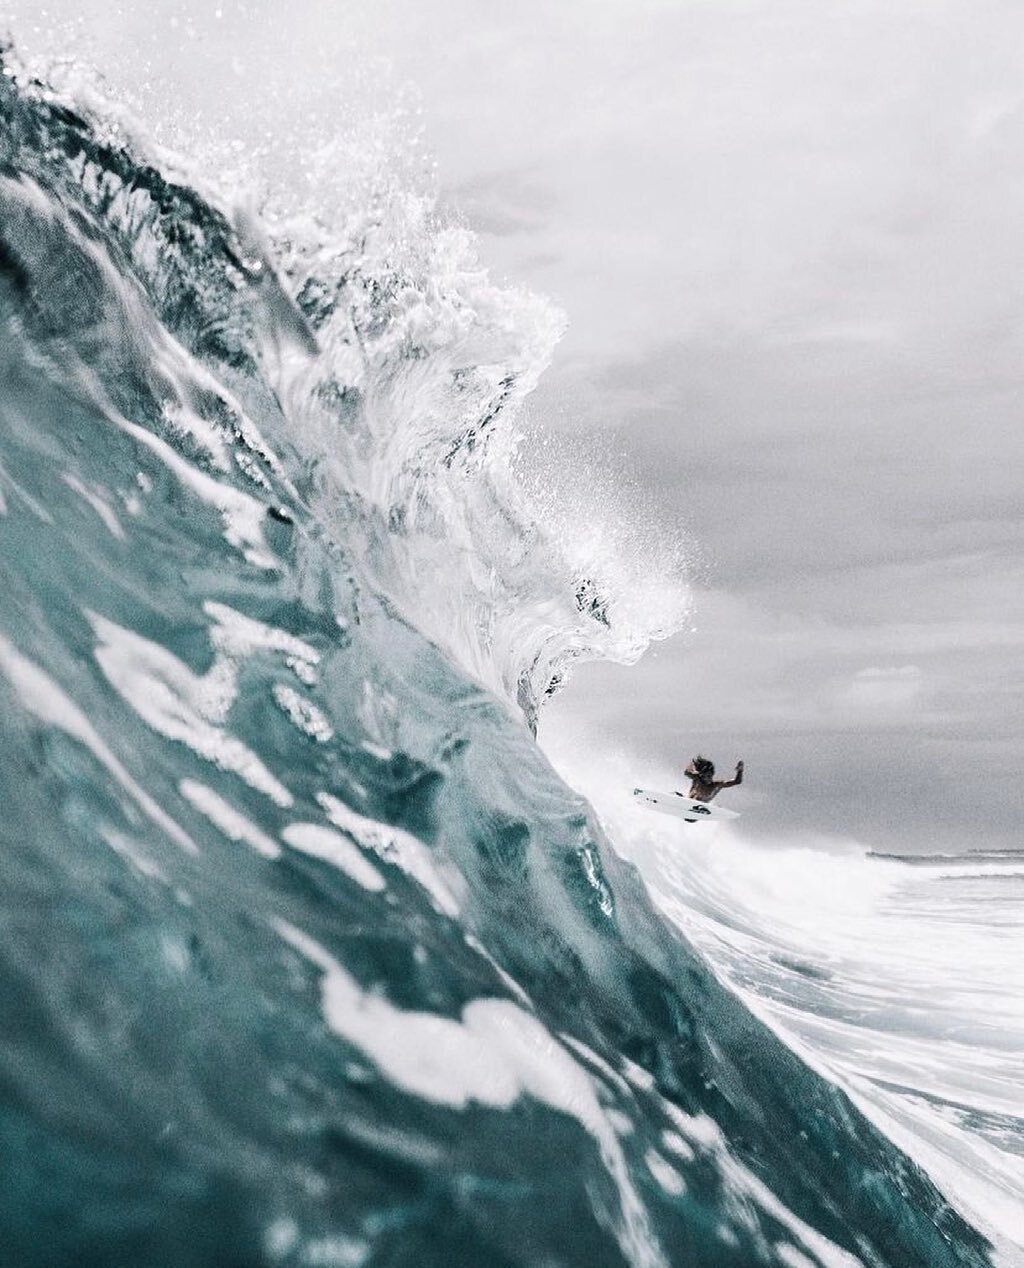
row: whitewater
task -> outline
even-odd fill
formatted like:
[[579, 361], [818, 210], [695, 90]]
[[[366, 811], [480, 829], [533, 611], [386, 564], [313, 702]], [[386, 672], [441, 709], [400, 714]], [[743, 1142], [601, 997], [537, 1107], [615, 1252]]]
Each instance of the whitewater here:
[[[553, 354], [564, 320], [546, 301], [490, 281], [465, 230], [443, 222], [421, 191], [379, 187], [335, 222], [288, 207], [240, 205], [91, 87], [27, 73], [8, 49], [0, 77], [0, 788], [3, 882], [0, 898], [0, 1262], [21, 1265], [276, 1265], [467, 1264], [947, 1266], [1013, 1262], [1021, 1130], [1013, 1106], [1021, 1018], [995, 969], [1014, 937], [1017, 876], [957, 874], [951, 904], [925, 882], [950, 878], [891, 860], [772, 859], [728, 837], [689, 842], [619, 813], [585, 768], [534, 739], [544, 700], [582, 658], [632, 661], [688, 619], [681, 543], [637, 563], [638, 538], [568, 496], [584, 468], [552, 473], [522, 409]], [[964, 977], [937, 985], [948, 921], [964, 944]], [[981, 931], [996, 892], [1007, 902], [1001, 954]], [[893, 954], [891, 929], [931, 930], [918, 956]], [[970, 1011], [979, 981], [1000, 1006]]]
[[[1015, 851], [936, 855], [879, 853], [842, 837], [754, 842], [734, 823], [678, 827], [638, 808], [613, 775], [638, 759], [614, 746], [600, 751], [568, 714], [545, 735], [545, 749], [562, 775], [589, 797], [617, 850], [640, 869], [656, 905], [698, 948], [716, 973], [807, 1062], [844, 1087], [875, 1124], [924, 1166], [952, 1200], [972, 1214], [998, 1246], [997, 1263], [1019, 1264], [1024, 1256], [1024, 1188], [1021, 1183], [1024, 1131], [1019, 1090], [1024, 1078], [1024, 1003], [1013, 967], [1024, 949], [1024, 867]], [[666, 784], [673, 776], [666, 770], [654, 776]]]

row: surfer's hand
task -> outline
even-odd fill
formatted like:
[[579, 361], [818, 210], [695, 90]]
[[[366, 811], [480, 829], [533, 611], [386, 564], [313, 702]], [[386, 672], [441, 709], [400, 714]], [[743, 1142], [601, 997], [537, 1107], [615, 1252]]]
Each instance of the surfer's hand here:
[[737, 775], [742, 775], [744, 768], [744, 762], [741, 760], [737, 762], [736, 771]]

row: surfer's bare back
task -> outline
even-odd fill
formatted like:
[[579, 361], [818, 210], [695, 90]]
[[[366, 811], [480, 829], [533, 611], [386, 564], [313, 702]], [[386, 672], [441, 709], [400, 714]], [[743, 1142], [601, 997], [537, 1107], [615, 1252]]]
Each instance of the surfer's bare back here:
[[706, 803], [714, 799], [721, 789], [735, 786], [742, 783], [744, 764], [742, 760], [737, 762], [734, 779], [728, 780], [715, 780], [715, 765], [707, 758], [699, 755], [694, 757], [685, 769], [684, 774], [692, 779], [689, 795], [692, 800]]

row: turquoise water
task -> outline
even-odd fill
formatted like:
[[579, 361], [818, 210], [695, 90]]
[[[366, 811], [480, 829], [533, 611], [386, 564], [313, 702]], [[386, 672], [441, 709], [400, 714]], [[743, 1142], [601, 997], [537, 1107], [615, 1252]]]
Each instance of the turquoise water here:
[[530, 733], [543, 694], [580, 655], [633, 657], [686, 607], [639, 616], [614, 574], [593, 574], [531, 515], [512, 478], [515, 410], [549, 359], [561, 322], [544, 303], [491, 287], [461, 255], [466, 243], [415, 211], [398, 237], [378, 218], [330, 236], [244, 221], [138, 140], [127, 143], [102, 110], [9, 73], [0, 79], [0, 667], [3, 882], [0, 900], [0, 1259], [16, 1265], [335, 1265], [392, 1264], [984, 1265], [989, 1245], [838, 1087], [812, 1071], [716, 977], [605, 839], [588, 804], [557, 777]]

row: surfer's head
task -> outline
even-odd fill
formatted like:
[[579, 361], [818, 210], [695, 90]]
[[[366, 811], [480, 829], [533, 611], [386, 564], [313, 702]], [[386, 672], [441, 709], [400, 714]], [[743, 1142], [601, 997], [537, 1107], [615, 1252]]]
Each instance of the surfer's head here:
[[708, 759], [700, 755], [692, 758], [690, 766], [695, 775], [703, 780], [709, 780], [713, 778], [715, 769], [713, 763]]

